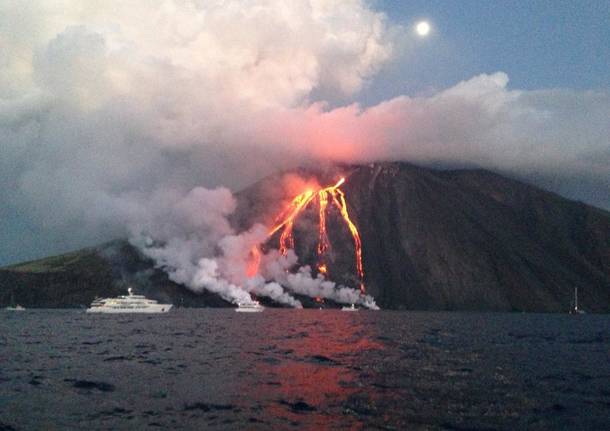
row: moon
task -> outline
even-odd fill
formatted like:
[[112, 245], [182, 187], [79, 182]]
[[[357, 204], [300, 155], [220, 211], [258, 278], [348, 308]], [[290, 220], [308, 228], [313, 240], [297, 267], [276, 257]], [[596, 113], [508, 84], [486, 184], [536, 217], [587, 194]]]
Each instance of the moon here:
[[430, 24], [426, 21], [421, 21], [416, 24], [415, 29], [416, 33], [421, 37], [425, 37], [429, 34], [430, 30]]

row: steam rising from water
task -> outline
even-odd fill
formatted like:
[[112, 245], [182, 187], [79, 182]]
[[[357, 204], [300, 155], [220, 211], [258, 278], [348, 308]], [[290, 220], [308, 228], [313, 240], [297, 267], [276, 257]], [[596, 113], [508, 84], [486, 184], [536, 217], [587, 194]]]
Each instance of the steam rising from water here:
[[291, 307], [301, 308], [302, 304], [292, 294], [327, 298], [339, 303], [360, 304], [368, 308], [378, 308], [371, 296], [361, 297], [359, 290], [341, 286], [320, 276], [313, 278], [309, 267], [303, 267], [292, 273], [299, 262], [293, 249], [284, 257], [274, 248], [261, 257], [260, 273], [249, 277], [247, 271], [251, 249], [267, 241], [267, 228], [257, 223], [245, 232], [236, 233], [226, 219], [236, 208], [235, 199], [227, 189], [210, 190], [198, 187], [184, 196], [167, 191], [160, 198], [148, 201], [141, 200], [138, 206], [124, 216], [131, 232], [130, 241], [167, 273], [170, 279], [196, 292], [209, 291], [217, 294], [227, 301], [234, 303], [251, 301], [251, 293]]

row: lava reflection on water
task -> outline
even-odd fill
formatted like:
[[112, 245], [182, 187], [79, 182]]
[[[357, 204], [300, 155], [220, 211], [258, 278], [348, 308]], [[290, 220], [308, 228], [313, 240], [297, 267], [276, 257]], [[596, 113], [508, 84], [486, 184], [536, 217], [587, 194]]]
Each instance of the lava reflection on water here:
[[[303, 310], [294, 314], [289, 329], [271, 325], [265, 346], [250, 345], [245, 351], [252, 354], [252, 349], [258, 349], [257, 358], [252, 365], [249, 376], [245, 376], [241, 394], [251, 403], [255, 400], [260, 412], [257, 416], [263, 423], [266, 418], [279, 419], [306, 429], [362, 429], [362, 423], [347, 414], [350, 397], [366, 390], [361, 379], [362, 370], [359, 365], [359, 359], [368, 352], [383, 350], [383, 345], [374, 341], [374, 335], [359, 316], [335, 311]], [[270, 312], [264, 317], [272, 317]]]

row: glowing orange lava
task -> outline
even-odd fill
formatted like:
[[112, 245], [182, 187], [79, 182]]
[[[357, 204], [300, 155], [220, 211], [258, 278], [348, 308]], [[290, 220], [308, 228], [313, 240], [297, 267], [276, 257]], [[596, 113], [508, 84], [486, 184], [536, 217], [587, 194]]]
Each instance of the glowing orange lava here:
[[278, 224], [269, 232], [269, 236], [271, 236], [278, 231], [283, 228], [280, 238], [280, 252], [285, 256], [289, 248], [294, 248], [294, 240], [292, 234], [292, 232], [294, 221], [299, 213], [308, 205], [315, 196], [314, 192], [311, 190], [307, 190], [293, 199], [291, 206], [281, 213], [277, 218], [283, 220]]
[[318, 267], [319, 272], [326, 275], [328, 270], [325, 260], [325, 256], [331, 246], [326, 227], [326, 219], [328, 206], [331, 202], [338, 209], [354, 240], [356, 259], [356, 268], [360, 283], [360, 291], [364, 294], [365, 289], [363, 281], [364, 275], [362, 260], [362, 247], [359, 232], [349, 216], [345, 194], [339, 187], [345, 182], [345, 178], [341, 178], [336, 184], [314, 191], [309, 189], [295, 197], [290, 204], [276, 219], [276, 223], [269, 233], [269, 238], [282, 229], [279, 241], [280, 252], [285, 256], [289, 248], [294, 248], [293, 226], [296, 219], [312, 202], [317, 202], [319, 210], [319, 227], [317, 253], [319, 262]]

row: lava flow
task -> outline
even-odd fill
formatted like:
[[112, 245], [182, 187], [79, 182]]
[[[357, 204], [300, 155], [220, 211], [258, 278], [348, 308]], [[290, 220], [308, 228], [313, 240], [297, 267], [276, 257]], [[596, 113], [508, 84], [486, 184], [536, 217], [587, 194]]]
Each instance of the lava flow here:
[[348, 211], [344, 192], [339, 187], [345, 182], [345, 178], [341, 178], [336, 184], [314, 191], [309, 189], [295, 197], [290, 204], [276, 219], [276, 223], [269, 233], [269, 238], [281, 230], [279, 245], [280, 252], [285, 256], [289, 248], [294, 248], [293, 228], [296, 218], [313, 202], [318, 204], [319, 212], [319, 226], [317, 251], [318, 259], [318, 272], [327, 275], [327, 267], [325, 256], [331, 246], [327, 233], [326, 220], [329, 202], [338, 209], [354, 240], [356, 260], [356, 268], [360, 281], [360, 290], [363, 295], [365, 291], [364, 282], [364, 274], [362, 262], [362, 251], [360, 235], [356, 227], [350, 218]]

